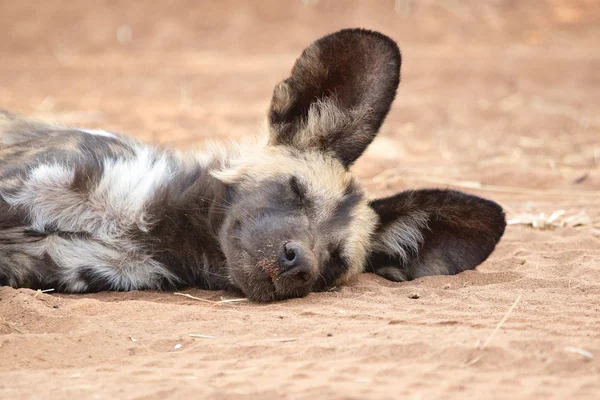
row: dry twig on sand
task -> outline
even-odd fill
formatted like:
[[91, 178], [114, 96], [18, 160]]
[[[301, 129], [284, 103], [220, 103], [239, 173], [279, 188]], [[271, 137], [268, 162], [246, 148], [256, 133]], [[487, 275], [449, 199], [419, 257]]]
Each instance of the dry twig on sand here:
[[54, 288], [49, 288], [51, 289], [47, 289], [41, 290], [42, 289], [37, 289], [34, 295], [34, 298], [36, 298], [42, 293], [46, 293], [51, 292], [55, 290]]
[[593, 359], [594, 357], [593, 353], [587, 351], [582, 349], [570, 346], [569, 346], [565, 348], [565, 351], [581, 355], [582, 356], [589, 359]]
[[225, 299], [219, 301], [215, 301], [201, 298], [197, 297], [184, 293], [175, 292], [174, 295], [185, 297], [194, 300], [212, 304], [218, 304], [231, 303], [248, 301], [248, 299], [247, 298]]
[[483, 352], [487, 347], [495, 335], [504, 324], [509, 317], [513, 312], [517, 305], [521, 301], [522, 294], [519, 295], [512, 305], [503, 317], [499, 322], [483, 344], [480, 348], [481, 354], [475, 357], [469, 361], [464, 364], [463, 367], [467, 367], [473, 365], [483, 358], [484, 354]]
[[248, 301], [248, 299], [247, 298], [243, 298], [225, 299], [221, 298], [221, 301], [216, 302], [219, 304], [224, 303], [231, 303]]
[[547, 216], [542, 211], [538, 214], [528, 213], [522, 213], [507, 221], [507, 225], [526, 225], [534, 228], [541, 229], [572, 227], [581, 227], [592, 226], [592, 221], [585, 211], [581, 211], [578, 213], [570, 216], [566, 216], [566, 210], [558, 210]]
[[215, 336], [199, 334], [188, 334], [189, 337], [197, 338], [210, 339], [214, 339], [217, 337]]
[[205, 299], [197, 297], [184, 293], [175, 292], [174, 295], [180, 296], [192, 299], [198, 301], [204, 302], [212, 304], [216, 304], [218, 302], [214, 301]]
[[272, 342], [294, 342], [298, 340], [297, 338], [282, 338], [280, 339], [270, 339], [267, 341]]

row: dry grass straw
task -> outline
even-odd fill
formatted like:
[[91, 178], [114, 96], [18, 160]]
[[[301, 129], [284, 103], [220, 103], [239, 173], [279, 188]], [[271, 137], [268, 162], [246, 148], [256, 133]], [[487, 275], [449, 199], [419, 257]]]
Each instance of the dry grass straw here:
[[248, 301], [248, 299], [246, 298], [227, 299], [223, 299], [219, 301], [215, 301], [201, 298], [184, 293], [175, 292], [174, 295], [179, 296], [185, 297], [190, 299], [215, 305], [228, 303], [232, 303]]
[[463, 367], [467, 367], [473, 365], [479, 361], [483, 358], [485, 354], [483, 352], [487, 347], [495, 335], [500, 329], [504, 324], [513, 312], [516, 307], [521, 300], [522, 294], [519, 295], [505, 314], [485, 341], [480, 348], [480, 354], [464, 364]]
[[571, 346], [567, 346], [569, 347], [565, 347], [565, 351], [577, 354], [589, 359], [593, 359], [594, 357], [593, 353], [587, 351], [580, 348], [573, 347]]
[[210, 339], [214, 339], [217, 337], [215, 336], [199, 334], [188, 334], [189, 337], [197, 338]]
[[244, 302], [249, 301], [247, 298], [236, 298], [234, 299], [224, 299], [220, 301], [217, 302], [217, 304], [230, 303]]
[[591, 218], [584, 211], [568, 216], [566, 215], [566, 211], [561, 209], [548, 215], [542, 212], [538, 214], [528, 213], [527, 212], [519, 214], [507, 221], [507, 225], [523, 225], [530, 226], [537, 229], [546, 229], [570, 227], [591, 227], [593, 226]]
[[0, 316], [0, 325], [4, 325], [9, 331], [9, 333], [15, 332], [23, 334], [25, 332], [18, 328], [15, 323], [11, 321], [7, 321], [3, 316]]
[[46, 293], [51, 292], [55, 290], [54, 288], [49, 288], [51, 289], [40, 290], [42, 289], [37, 289], [36, 292], [33, 297], [36, 298], [42, 293]]

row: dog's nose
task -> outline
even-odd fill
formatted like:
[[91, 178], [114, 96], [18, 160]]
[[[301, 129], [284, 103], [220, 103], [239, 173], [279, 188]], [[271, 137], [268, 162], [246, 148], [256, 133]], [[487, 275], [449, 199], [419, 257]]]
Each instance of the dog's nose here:
[[280, 258], [280, 271], [285, 272], [293, 268], [300, 263], [302, 252], [300, 245], [294, 242], [286, 242], [283, 247], [283, 253]]
[[283, 247], [283, 251], [279, 259], [279, 272], [281, 277], [298, 281], [298, 283], [304, 283], [312, 280], [314, 273], [312, 263], [305, 253], [306, 251], [299, 243], [293, 242], [286, 242]]

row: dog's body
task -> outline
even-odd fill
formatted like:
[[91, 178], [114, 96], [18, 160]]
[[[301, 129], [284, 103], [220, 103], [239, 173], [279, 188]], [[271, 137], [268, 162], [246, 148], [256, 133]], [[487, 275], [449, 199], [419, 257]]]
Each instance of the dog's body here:
[[493, 202], [454, 191], [432, 190], [402, 192], [387, 199], [369, 200], [348, 169], [374, 138], [394, 98], [399, 80], [400, 54], [394, 42], [379, 33], [362, 30], [345, 30], [322, 38], [305, 50], [292, 71], [292, 76], [276, 86], [269, 114], [268, 144], [245, 147], [232, 146], [203, 154], [187, 154], [153, 148], [125, 136], [102, 131], [55, 127], [0, 112], [0, 283], [17, 287], [50, 288], [73, 292], [108, 290], [159, 289], [189, 286], [217, 289], [237, 288], [254, 300], [263, 301], [300, 296], [340, 284], [366, 269], [398, 282], [432, 274], [453, 274], [479, 265], [491, 252], [504, 232], [505, 222], [501, 208]]
[[[228, 280], [217, 270], [225, 261], [209, 219], [220, 219], [225, 206], [220, 182], [208, 175], [212, 163], [199, 157], [154, 149], [128, 137], [102, 131], [70, 129], [35, 123], [5, 113], [0, 115], [0, 194], [0, 282], [13, 286], [50, 287], [72, 292], [108, 290], [159, 289], [184, 285], [195, 285], [211, 288], [226, 288]], [[222, 161], [216, 157], [213, 162], [219, 165]]]

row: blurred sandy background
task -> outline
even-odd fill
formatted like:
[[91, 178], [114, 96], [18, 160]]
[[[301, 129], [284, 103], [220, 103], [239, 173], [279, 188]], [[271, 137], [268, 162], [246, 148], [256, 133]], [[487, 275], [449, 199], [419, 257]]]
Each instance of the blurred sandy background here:
[[[398, 97], [380, 135], [354, 170], [376, 197], [412, 187], [453, 187], [491, 198], [503, 204], [512, 223], [498, 249], [477, 271], [398, 284], [367, 274], [342, 290], [274, 304], [226, 303], [213, 305], [164, 293], [138, 292], [69, 296], [0, 288], [0, 399], [80, 398], [109, 399], [210, 398], [477, 398], [597, 398], [600, 391], [600, 90], [600, 2], [591, 0], [548, 0], [246, 1], [1, 1], [0, 10], [0, 107], [46, 120], [129, 133], [150, 142], [185, 148], [203, 146], [208, 139], [238, 138], [256, 132], [263, 121], [274, 84], [285, 77], [302, 49], [320, 36], [345, 27], [364, 27], [381, 31], [398, 41], [403, 53], [402, 81]], [[217, 301], [227, 293], [189, 290], [188, 294]]]

